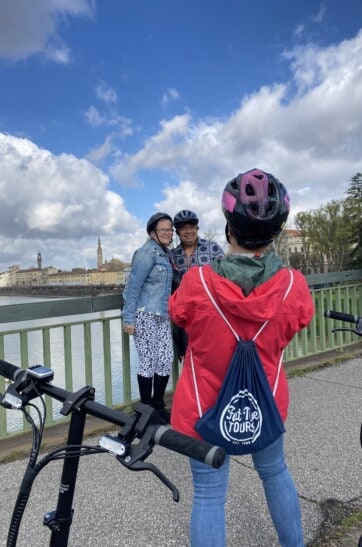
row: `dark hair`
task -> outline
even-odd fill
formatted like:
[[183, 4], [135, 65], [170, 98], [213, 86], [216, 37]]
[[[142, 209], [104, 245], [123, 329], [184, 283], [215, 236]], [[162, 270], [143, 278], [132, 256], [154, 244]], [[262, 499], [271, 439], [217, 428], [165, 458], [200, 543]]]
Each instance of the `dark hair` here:
[[225, 235], [227, 243], [230, 244], [230, 236], [234, 237], [238, 245], [247, 248], [251, 250], [256, 250], [267, 246], [271, 243], [270, 239], [266, 240], [261, 240], [252, 243], [247, 241], [236, 233], [235, 232], [230, 224], [226, 222], [225, 229]]

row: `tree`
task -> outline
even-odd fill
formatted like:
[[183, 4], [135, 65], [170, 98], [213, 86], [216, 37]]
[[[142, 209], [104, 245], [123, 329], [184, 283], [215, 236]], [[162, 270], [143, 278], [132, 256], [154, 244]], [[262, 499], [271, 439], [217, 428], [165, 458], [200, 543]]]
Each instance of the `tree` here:
[[344, 202], [346, 221], [350, 227], [349, 234], [349, 244], [351, 249], [348, 255], [348, 259], [347, 266], [353, 269], [362, 269], [362, 174], [358, 172], [357, 174], [350, 179], [350, 186], [346, 192], [347, 196]]
[[288, 244], [287, 229], [285, 229], [275, 238], [273, 243], [276, 251], [278, 255], [286, 266], [290, 266]]
[[346, 225], [343, 201], [334, 200], [322, 206], [315, 211], [298, 213], [296, 217], [296, 225], [303, 243], [305, 262], [303, 266], [303, 272], [307, 273], [309, 268], [318, 269], [322, 272], [326, 263], [328, 271], [341, 271], [344, 267], [348, 248], [347, 244], [348, 240], [348, 226]]
[[218, 233], [214, 230], [210, 229], [206, 231], [205, 231], [203, 236], [205, 240], [206, 239], [214, 241], [217, 234]]
[[334, 200], [323, 205], [317, 210], [306, 212], [301, 212], [296, 215], [295, 224], [302, 247], [299, 253], [288, 253], [288, 242], [281, 234], [274, 244], [285, 263], [302, 270], [305, 274], [313, 272], [324, 272], [327, 266], [328, 271], [340, 271], [344, 269], [362, 269], [362, 173], [357, 173], [351, 180], [350, 185], [346, 193], [347, 197], [342, 200]]
[[313, 222], [313, 213], [301, 212], [296, 215], [295, 224], [297, 229], [303, 246], [303, 251], [302, 256], [298, 257], [298, 261], [300, 264], [300, 268], [304, 274], [309, 273], [308, 268], [310, 264], [310, 258], [312, 249], [311, 245], [311, 238]]
[[293, 268], [301, 271], [306, 274], [308, 273], [306, 270], [305, 258], [304, 254], [299, 252], [294, 252], [296, 253], [290, 253], [289, 258], [289, 265]]
[[321, 261], [321, 257], [324, 255], [328, 267], [328, 271], [340, 271], [344, 268], [348, 251], [348, 226], [346, 226], [344, 209], [342, 201], [333, 200], [320, 208], [314, 216], [312, 241], [313, 249]]

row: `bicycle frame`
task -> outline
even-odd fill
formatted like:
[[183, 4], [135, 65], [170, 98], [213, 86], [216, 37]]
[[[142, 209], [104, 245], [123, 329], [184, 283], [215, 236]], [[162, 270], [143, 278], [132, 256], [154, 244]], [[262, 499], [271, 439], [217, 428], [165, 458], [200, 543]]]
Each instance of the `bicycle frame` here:
[[[61, 547], [61, 545], [67, 545], [73, 516], [73, 511], [72, 507], [77, 477], [80, 455], [67, 459], [65, 457], [61, 478], [61, 485], [59, 490], [57, 507], [55, 511], [47, 513], [44, 518], [44, 523], [52, 530], [50, 544], [53, 547]], [[83, 411], [79, 413], [72, 413], [68, 434], [67, 445], [78, 445], [82, 444], [86, 415]]]

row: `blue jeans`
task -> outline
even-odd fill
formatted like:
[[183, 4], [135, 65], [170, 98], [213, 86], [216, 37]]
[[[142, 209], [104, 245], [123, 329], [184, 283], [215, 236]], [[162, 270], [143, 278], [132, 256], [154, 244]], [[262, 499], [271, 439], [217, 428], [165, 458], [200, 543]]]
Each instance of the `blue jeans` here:
[[[262, 481], [269, 510], [281, 545], [287, 547], [304, 547], [299, 499], [294, 483], [284, 459], [283, 434], [275, 442], [263, 450], [256, 452], [252, 455], [254, 466]], [[230, 456], [226, 456], [225, 462], [221, 468], [216, 469], [190, 458], [190, 464], [193, 478], [194, 494], [190, 528], [191, 547], [222, 547], [226, 546], [225, 507], [229, 478]]]

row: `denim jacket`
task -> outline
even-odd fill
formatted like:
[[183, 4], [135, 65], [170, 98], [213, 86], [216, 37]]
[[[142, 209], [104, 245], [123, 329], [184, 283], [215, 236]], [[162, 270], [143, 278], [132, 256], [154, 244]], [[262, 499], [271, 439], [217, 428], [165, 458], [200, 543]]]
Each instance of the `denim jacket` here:
[[126, 285], [123, 292], [124, 304], [122, 314], [124, 325], [134, 325], [136, 311], [142, 311], [162, 316], [168, 316], [168, 299], [171, 293], [172, 271], [172, 267], [167, 252], [158, 244], [152, 239], [148, 239], [142, 247], [136, 250], [132, 258], [131, 271]]

